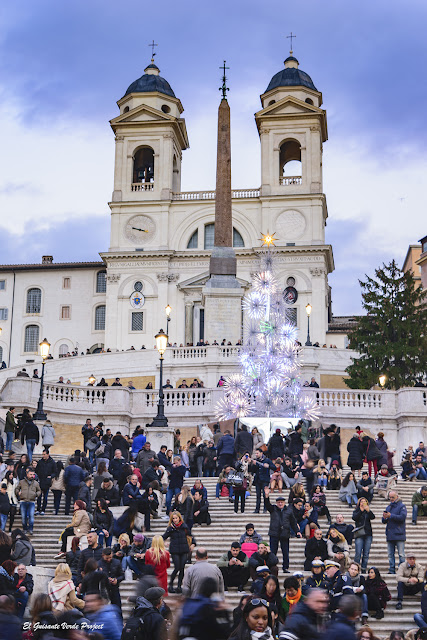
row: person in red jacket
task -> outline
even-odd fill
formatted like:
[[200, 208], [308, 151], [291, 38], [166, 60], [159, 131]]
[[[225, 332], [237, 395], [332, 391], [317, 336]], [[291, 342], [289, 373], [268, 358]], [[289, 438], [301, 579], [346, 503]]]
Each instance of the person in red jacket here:
[[153, 567], [160, 586], [165, 590], [165, 595], [168, 596], [168, 591], [167, 570], [170, 566], [170, 553], [165, 549], [165, 545], [162, 536], [157, 535], [153, 537], [151, 547], [146, 551], [145, 558], [145, 564], [154, 566]]

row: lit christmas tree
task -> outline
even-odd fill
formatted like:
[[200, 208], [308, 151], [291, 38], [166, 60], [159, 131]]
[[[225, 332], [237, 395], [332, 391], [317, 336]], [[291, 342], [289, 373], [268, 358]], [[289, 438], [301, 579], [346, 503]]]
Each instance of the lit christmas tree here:
[[274, 234], [268, 234], [262, 237], [265, 251], [261, 257], [261, 271], [254, 277], [251, 292], [243, 300], [243, 307], [245, 314], [245, 342], [239, 356], [242, 372], [228, 376], [223, 387], [224, 395], [215, 408], [218, 420], [249, 417], [284, 418], [302, 418], [314, 421], [318, 416], [318, 407], [313, 393], [304, 392], [299, 379], [299, 371], [301, 364], [300, 350], [296, 344], [298, 330], [294, 323], [289, 320], [286, 312], [287, 306], [274, 273], [274, 259], [271, 247], [274, 246]]

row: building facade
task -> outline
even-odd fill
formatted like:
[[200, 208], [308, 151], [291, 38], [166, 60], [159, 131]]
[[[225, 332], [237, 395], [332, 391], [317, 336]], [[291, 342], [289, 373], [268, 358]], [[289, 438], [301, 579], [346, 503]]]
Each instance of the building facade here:
[[[204, 310], [203, 288], [209, 276], [209, 256], [214, 243], [214, 191], [181, 192], [181, 171], [184, 153], [189, 145], [182, 104], [155, 64], [151, 63], [118, 102], [119, 114], [110, 123], [115, 136], [115, 159], [113, 192], [111, 203], [111, 233], [109, 250], [101, 255], [101, 262], [56, 264], [46, 255], [40, 265], [0, 266], [0, 335], [1, 359], [10, 367], [37, 360], [37, 343], [45, 337], [52, 343], [51, 351], [54, 358], [71, 351], [123, 350], [152, 346], [158, 329], [166, 327], [165, 306], [173, 307], [169, 328], [170, 342], [179, 345], [194, 345], [205, 339], [209, 318]], [[310, 332], [311, 342], [322, 345], [335, 339], [328, 334], [331, 295], [327, 277], [334, 269], [332, 249], [325, 239], [327, 208], [322, 176], [323, 143], [327, 140], [327, 122], [321, 93], [307, 74], [300, 70], [298, 61], [291, 55], [262, 93], [260, 109], [255, 115], [261, 150], [261, 185], [257, 188], [232, 191], [233, 241], [237, 257], [237, 277], [243, 290], [247, 292], [259, 267], [260, 236], [267, 231], [276, 234], [276, 273], [288, 305], [287, 314], [297, 323], [303, 344], [307, 331], [306, 304], [311, 303]], [[235, 318], [243, 338], [245, 321], [243, 314]], [[214, 337], [219, 342], [230, 337], [220, 334]]]

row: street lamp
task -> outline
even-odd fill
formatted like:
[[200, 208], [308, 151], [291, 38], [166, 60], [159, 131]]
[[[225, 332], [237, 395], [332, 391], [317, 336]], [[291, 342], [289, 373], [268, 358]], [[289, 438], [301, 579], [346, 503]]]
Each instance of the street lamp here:
[[46, 338], [39, 344], [40, 354], [42, 358], [42, 370], [40, 382], [40, 387], [39, 398], [38, 402], [37, 409], [33, 417], [34, 420], [46, 420], [47, 416], [43, 409], [43, 391], [44, 375], [45, 363], [47, 358], [49, 354], [49, 350], [51, 345]]
[[159, 397], [157, 409], [157, 414], [150, 426], [157, 428], [167, 427], [168, 423], [167, 417], [164, 414], [164, 404], [163, 381], [163, 355], [166, 350], [168, 342], [168, 335], [161, 330], [155, 337], [157, 349], [160, 355], [160, 365], [159, 388]]
[[93, 386], [96, 381], [96, 379], [94, 375], [92, 375], [94, 374], [90, 375], [88, 380], [90, 385]]
[[165, 307], [165, 310], [167, 318], [167, 330], [166, 332], [168, 336], [169, 334], [169, 325], [172, 308], [169, 304]]
[[306, 346], [312, 346], [310, 339], [309, 325], [310, 317], [312, 311], [312, 307], [310, 303], [309, 302], [306, 306], [306, 310], [308, 321], [307, 335], [307, 339], [305, 345]]
[[384, 387], [386, 383], [387, 378], [384, 374], [380, 376], [379, 377], [379, 382], [381, 389], [384, 389]]

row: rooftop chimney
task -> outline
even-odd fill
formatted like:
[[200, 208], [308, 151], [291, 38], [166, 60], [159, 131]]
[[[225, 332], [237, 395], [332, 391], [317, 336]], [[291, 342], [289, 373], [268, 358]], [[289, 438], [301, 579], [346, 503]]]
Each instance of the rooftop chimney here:
[[45, 255], [43, 256], [42, 257], [42, 264], [52, 264], [53, 262], [53, 256]]

